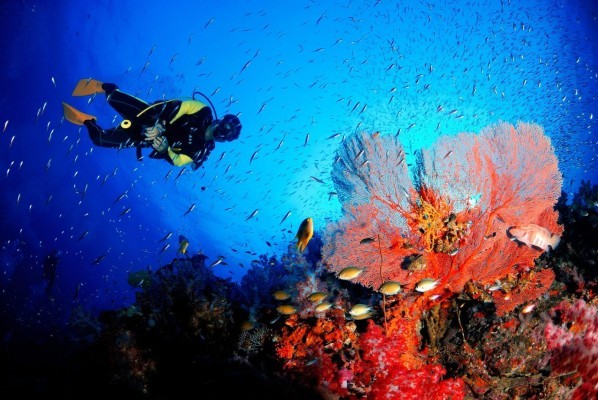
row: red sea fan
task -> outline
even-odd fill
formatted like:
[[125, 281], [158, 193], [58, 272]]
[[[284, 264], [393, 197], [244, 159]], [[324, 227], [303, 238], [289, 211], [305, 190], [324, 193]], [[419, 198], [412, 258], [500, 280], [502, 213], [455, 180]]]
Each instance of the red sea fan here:
[[[439, 288], [459, 293], [470, 279], [487, 285], [515, 271], [518, 266], [531, 266], [542, 251], [511, 241], [507, 233], [509, 227], [532, 223], [546, 228], [554, 234], [562, 234], [562, 227], [557, 224], [557, 214], [553, 207], [559, 197], [562, 180], [550, 140], [538, 125], [520, 123], [516, 128], [509, 124], [502, 123], [485, 129], [479, 135], [468, 133], [443, 137], [430, 149], [421, 152], [412, 180], [406, 165], [403, 147], [396, 138], [377, 135], [357, 134], [347, 140], [339, 151], [339, 158], [333, 169], [333, 180], [345, 213], [341, 221], [329, 224], [324, 231], [323, 259], [331, 270], [337, 272], [348, 266], [359, 266], [365, 270], [355, 281], [376, 290], [386, 280], [397, 280], [411, 290], [423, 277], [440, 280]], [[424, 257], [420, 268], [411, 268], [411, 261], [418, 256]], [[365, 238], [374, 238], [374, 241], [360, 242]]]

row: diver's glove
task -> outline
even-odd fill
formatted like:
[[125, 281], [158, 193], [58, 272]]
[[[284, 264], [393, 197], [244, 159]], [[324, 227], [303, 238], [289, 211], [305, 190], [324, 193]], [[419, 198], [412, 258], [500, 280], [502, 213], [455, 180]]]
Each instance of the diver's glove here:
[[167, 151], [169, 146], [166, 137], [162, 136], [158, 136], [154, 138], [152, 142], [152, 146], [157, 152], [162, 153], [166, 152]]

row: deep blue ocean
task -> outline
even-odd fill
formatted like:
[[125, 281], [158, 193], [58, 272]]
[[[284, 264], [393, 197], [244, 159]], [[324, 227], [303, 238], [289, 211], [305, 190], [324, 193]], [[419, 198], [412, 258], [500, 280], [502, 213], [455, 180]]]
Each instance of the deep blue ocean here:
[[[358, 130], [398, 136], [411, 156], [415, 150], [431, 146], [439, 136], [478, 131], [494, 122], [532, 122], [541, 125], [553, 143], [563, 177], [563, 191], [572, 195], [583, 180], [598, 184], [598, 2], [589, 0], [377, 1], [189, 1], [173, 2], [131, 1], [5, 1], [0, 4], [2, 61], [0, 111], [0, 306], [3, 317], [0, 341], [8, 344], [14, 335], [40, 336], [67, 322], [75, 304], [94, 313], [131, 304], [137, 289], [127, 283], [128, 273], [145, 269], [156, 270], [177, 256], [179, 234], [189, 239], [189, 254], [205, 253], [208, 263], [223, 259], [214, 269], [215, 275], [238, 282], [256, 257], [279, 254], [294, 246], [297, 229], [304, 218], [313, 217], [315, 231], [340, 217], [342, 211], [329, 175], [343, 137]], [[95, 116], [103, 127], [115, 126], [121, 119], [102, 97], [71, 97], [72, 90], [81, 77], [117, 84], [121, 90], [148, 101], [191, 97], [195, 90], [209, 97], [218, 115], [238, 114], [243, 126], [239, 140], [217, 144], [206, 163], [196, 171], [151, 159], [137, 160], [134, 149], [117, 150], [95, 147], [85, 131], [63, 119], [61, 101]], [[53, 251], [58, 259], [55, 280], [48, 296], [48, 279], [41, 274], [44, 261]]]

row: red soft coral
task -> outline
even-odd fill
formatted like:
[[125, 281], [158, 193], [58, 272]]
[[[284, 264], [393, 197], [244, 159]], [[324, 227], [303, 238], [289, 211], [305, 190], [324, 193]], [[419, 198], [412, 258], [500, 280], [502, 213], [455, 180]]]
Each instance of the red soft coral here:
[[380, 326], [370, 323], [367, 332], [361, 335], [359, 343], [363, 353], [361, 362], [354, 367], [364, 373], [357, 374], [355, 384], [365, 389], [362, 398], [373, 399], [451, 399], [455, 400], [465, 398], [465, 386], [461, 379], [453, 379], [441, 380], [446, 372], [441, 365], [424, 365], [418, 368], [409, 368], [402, 361], [404, 352], [409, 350], [408, 337], [397, 332], [388, 338]]
[[545, 329], [548, 348], [552, 352], [551, 363], [553, 375], [566, 375], [574, 373], [573, 378], [577, 379], [581, 378], [579, 384], [575, 389], [572, 396], [572, 400], [593, 399], [598, 398], [598, 309], [585, 303], [582, 299], [574, 304], [563, 302], [553, 309], [553, 314], [559, 321], [555, 323], [548, 323]]

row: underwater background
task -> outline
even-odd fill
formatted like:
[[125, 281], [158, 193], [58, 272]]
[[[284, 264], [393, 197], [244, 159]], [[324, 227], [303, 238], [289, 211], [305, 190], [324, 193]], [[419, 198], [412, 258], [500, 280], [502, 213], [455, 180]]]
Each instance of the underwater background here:
[[[146, 300], [156, 315], [176, 285], [150, 294], [155, 272], [170, 264], [168, 283], [199, 270], [201, 279], [223, 290], [209, 293], [241, 304], [239, 315], [229, 303], [231, 327], [222, 327], [221, 337], [235, 343], [247, 319], [257, 326], [261, 315], [270, 330], [299, 326], [283, 322], [289, 312], [264, 316], [257, 304], [275, 310], [274, 289], [298, 290], [294, 284], [328, 272], [322, 262], [321, 247], [332, 246], [335, 235], [324, 228], [339, 222], [349, 208], [339, 173], [333, 178], [345, 142], [362, 133], [391, 138], [404, 151], [405, 165], [412, 174], [418, 161], [418, 151], [460, 133], [478, 133], [491, 125], [527, 123], [540, 125], [552, 144], [562, 178], [561, 218], [575, 211], [590, 221], [579, 236], [589, 241], [575, 269], [580, 277], [568, 291], [595, 308], [595, 272], [584, 274], [584, 265], [596, 267], [596, 235], [598, 140], [595, 124], [598, 89], [598, 3], [589, 0], [523, 1], [249, 1], [160, 2], [72, 1], [40, 2], [7, 0], [0, 5], [3, 55], [0, 118], [0, 210], [0, 291], [2, 366], [1, 388], [16, 388], [38, 394], [54, 392], [71, 397], [84, 388], [105, 387], [104, 375], [68, 383], [66, 376], [76, 362], [56, 358], [52, 351], [56, 343], [75, 351], [102, 337], [99, 321], [91, 333], [72, 332], [74, 316], [92, 321], [118, 309], [133, 318]], [[196, 90], [210, 98], [218, 115], [238, 114], [243, 126], [239, 140], [218, 144], [200, 170], [183, 169], [147, 157], [138, 162], [133, 149], [94, 148], [85, 130], [62, 119], [62, 100], [96, 117], [103, 127], [113, 126], [121, 121], [102, 96], [76, 99], [70, 95], [79, 78], [92, 78], [117, 84], [120, 89], [148, 101], [191, 97]], [[136, 381], [151, 369], [149, 363], [115, 387], [137, 397], [162, 398], [188, 387], [180, 374], [173, 389], [167, 379]], [[454, 382], [428, 398], [492, 398], [476, 381], [461, 383], [462, 372], [447, 373]], [[321, 355], [302, 362], [307, 371], [286, 364], [290, 376], [309, 375], [310, 379], [284, 377], [300, 387], [322, 387], [321, 375], [309, 371], [323, 361]], [[347, 376], [334, 394], [343, 398], [386, 398], [364, 382], [361, 390], [347, 388]], [[297, 232], [303, 219], [312, 218], [315, 234], [304, 256], [295, 248]], [[367, 281], [334, 290], [352, 293], [373, 308], [379, 307], [379, 292], [369, 297]], [[378, 169], [389, 183], [398, 167], [380, 163]], [[55, 277], [43, 272], [49, 257], [55, 257]], [[570, 379], [568, 389], [546, 393], [571, 394], [581, 381]], [[181, 234], [190, 241], [184, 255], [178, 249]], [[242, 282], [249, 270], [267, 277]], [[439, 158], [446, 159], [462, 143], [457, 141]], [[520, 398], [541, 398], [539, 392], [522, 394]], [[366, 332], [366, 321], [359, 321], [356, 332]], [[156, 317], [143, 327], [148, 330], [161, 321]], [[355, 162], [360, 154], [350, 153], [343, 160]], [[209, 342], [209, 335], [199, 329], [195, 334]], [[268, 392], [266, 383], [253, 394]], [[573, 249], [561, 245], [558, 255]], [[265, 371], [277, 369], [263, 361]], [[539, 157], [531, 151], [522, 159]], [[278, 347], [277, 358], [286, 359]], [[409, 398], [406, 392], [393, 398]], [[205, 313], [214, 316], [214, 306]]]

